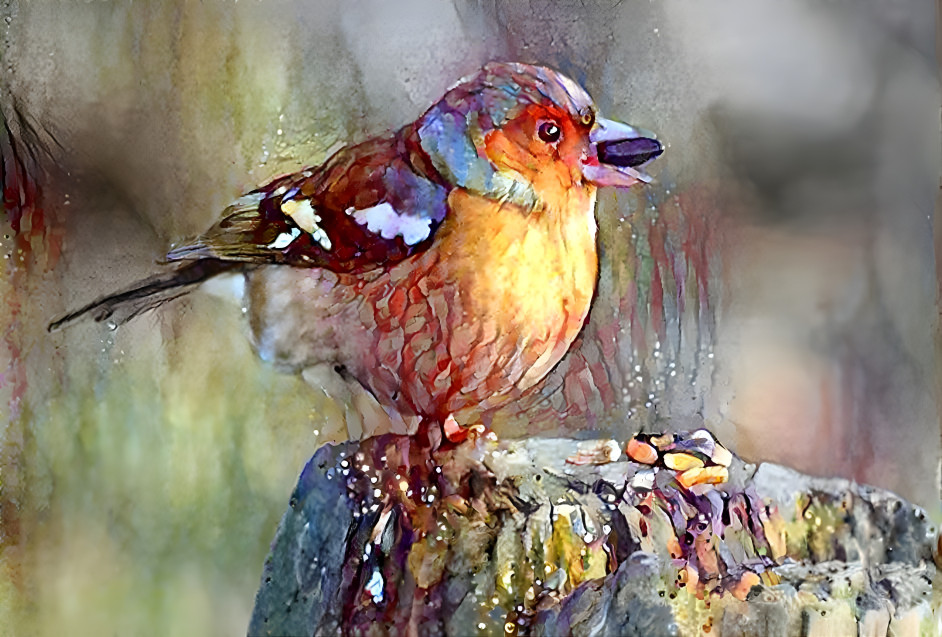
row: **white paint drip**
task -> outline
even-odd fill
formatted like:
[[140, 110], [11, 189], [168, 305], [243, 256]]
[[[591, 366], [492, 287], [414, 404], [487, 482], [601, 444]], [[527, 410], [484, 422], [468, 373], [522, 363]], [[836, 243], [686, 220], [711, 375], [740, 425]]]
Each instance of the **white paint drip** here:
[[370, 580], [364, 589], [372, 596], [374, 603], [380, 603], [383, 599], [383, 591], [384, 583], [382, 575], [378, 570], [374, 570]]

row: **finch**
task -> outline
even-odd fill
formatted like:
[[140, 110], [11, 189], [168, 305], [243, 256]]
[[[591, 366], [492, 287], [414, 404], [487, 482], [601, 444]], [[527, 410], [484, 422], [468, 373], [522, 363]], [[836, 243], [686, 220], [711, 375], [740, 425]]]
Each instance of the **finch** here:
[[54, 331], [86, 315], [115, 325], [188, 292], [207, 279], [225, 272], [243, 273], [253, 343], [261, 357], [296, 372], [327, 369], [367, 392], [398, 427], [444, 426], [449, 439], [460, 438], [468, 426], [487, 422], [491, 412], [537, 385], [567, 352], [586, 320], [595, 289], [598, 266], [595, 209], [597, 187], [626, 187], [651, 180], [641, 168], [664, 151], [653, 135], [600, 116], [590, 96], [576, 82], [548, 68], [514, 63], [491, 63], [459, 82], [415, 121], [390, 134], [342, 148], [321, 165], [277, 178], [237, 199], [205, 233], [168, 251], [168, 270], [57, 319], [49, 327]]

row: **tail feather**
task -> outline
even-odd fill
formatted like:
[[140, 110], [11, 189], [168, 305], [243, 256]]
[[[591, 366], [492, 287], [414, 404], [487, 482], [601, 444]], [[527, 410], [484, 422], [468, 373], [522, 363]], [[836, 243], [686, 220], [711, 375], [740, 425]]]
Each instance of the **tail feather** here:
[[126, 290], [100, 298], [51, 322], [48, 327], [48, 332], [54, 332], [69, 326], [87, 316], [98, 322], [109, 321], [115, 326], [123, 324], [141, 313], [188, 293], [205, 280], [221, 273], [245, 268], [245, 264], [236, 262], [211, 259], [203, 259], [187, 262], [170, 272], [160, 274], [143, 280]]

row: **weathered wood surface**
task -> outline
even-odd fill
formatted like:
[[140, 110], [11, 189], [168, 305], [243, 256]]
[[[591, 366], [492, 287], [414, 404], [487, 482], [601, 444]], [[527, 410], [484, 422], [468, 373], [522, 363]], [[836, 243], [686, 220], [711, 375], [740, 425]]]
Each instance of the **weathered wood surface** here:
[[430, 454], [407, 437], [388, 436], [321, 448], [305, 468], [271, 548], [249, 629], [249, 635], [633, 635], [649, 637], [673, 635], [773, 636], [800, 635], [937, 635], [942, 618], [933, 553], [936, 536], [922, 511], [888, 492], [836, 479], [811, 478], [777, 465], [753, 466], [733, 457], [728, 483], [683, 487], [675, 471], [632, 463], [624, 456], [599, 464], [571, 464], [574, 457], [604, 459], [613, 445], [564, 439], [497, 440], [485, 437]]

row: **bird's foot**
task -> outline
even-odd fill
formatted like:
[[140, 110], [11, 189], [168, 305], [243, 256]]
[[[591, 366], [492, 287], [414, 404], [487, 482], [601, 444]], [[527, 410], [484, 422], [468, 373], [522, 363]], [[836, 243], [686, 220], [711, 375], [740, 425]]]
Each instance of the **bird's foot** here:
[[467, 440], [473, 440], [487, 433], [487, 428], [481, 423], [477, 423], [470, 426], [461, 426], [451, 413], [445, 420], [442, 425], [442, 430], [446, 440], [453, 445], [457, 445]]
[[477, 423], [470, 425], [461, 425], [453, 415], [449, 414], [442, 422], [432, 419], [424, 420], [420, 423], [414, 436], [418, 445], [426, 448], [431, 452], [451, 450], [468, 441], [474, 441], [478, 438], [487, 435], [494, 435], [483, 423]]

